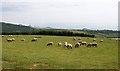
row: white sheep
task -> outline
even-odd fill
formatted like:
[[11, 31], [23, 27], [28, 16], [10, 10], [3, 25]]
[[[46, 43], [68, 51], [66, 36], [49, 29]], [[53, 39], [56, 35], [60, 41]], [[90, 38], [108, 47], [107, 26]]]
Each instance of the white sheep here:
[[77, 39], [75, 38], [74, 36], [73, 41]]
[[58, 46], [61, 46], [63, 44], [60, 42], [59, 41]]
[[4, 35], [1, 36], [4, 37]]
[[93, 47], [91, 46], [96, 47], [97, 47], [97, 43], [95, 42], [91, 43], [89, 43], [88, 42], [87, 47]]
[[68, 43], [67, 46], [68, 50], [70, 47], [72, 50], [72, 44]]
[[34, 38], [30, 41], [37, 41], [37, 38]]
[[81, 37], [79, 37], [78, 40], [81, 40]]
[[50, 46], [54, 44], [53, 42], [49, 42], [48, 44], [47, 42], [47, 46]]
[[25, 39], [23, 38], [21, 38], [21, 41], [25, 41]]
[[67, 42], [64, 42], [64, 46], [66, 47], [67, 46]]
[[96, 39], [93, 39], [93, 41], [96, 41]]
[[15, 38], [11, 38], [13, 42], [14, 40], [15, 42]]
[[86, 45], [87, 43], [88, 42], [84, 41], [80, 44], [82, 45]]
[[80, 47], [81, 43], [76, 43], [75, 46], [75, 48]]
[[103, 40], [100, 40], [100, 42], [103, 42]]
[[12, 42], [12, 39], [10, 38], [5, 39], [9, 42]]
[[12, 35], [7, 35], [10, 37], [12, 37]]

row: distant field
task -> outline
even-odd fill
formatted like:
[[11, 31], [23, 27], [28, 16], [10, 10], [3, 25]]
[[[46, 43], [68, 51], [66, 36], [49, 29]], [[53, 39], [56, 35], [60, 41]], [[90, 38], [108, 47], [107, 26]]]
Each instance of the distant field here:
[[[96, 38], [96, 42], [98, 43], [98, 47], [91, 47], [91, 48], [84, 46], [82, 46], [79, 48], [68, 49], [62, 46], [57, 46], [57, 43], [60, 42], [64, 43], [66, 41], [70, 43], [74, 46], [76, 42], [80, 41], [79, 40], [73, 41], [72, 38], [74, 37], [56, 36], [44, 36], [38, 35], [42, 37], [43, 38], [38, 38], [38, 41], [34, 42], [31, 42], [31, 39], [35, 37], [37, 35], [18, 35], [18, 38], [17, 35], [12, 36], [16, 39], [14, 42], [8, 42], [7, 43], [6, 38], [8, 38], [8, 35], [7, 35], [2, 38], [2, 53], [3, 59], [2, 57], [3, 64], [3, 68], [8, 69], [20, 68], [21, 69], [116, 69], [118, 66], [118, 44], [116, 40], [112, 39], [111, 40], [106, 38]], [[82, 40], [88, 42], [93, 42], [93, 39], [95, 38], [84, 38], [83, 36]], [[46, 46], [47, 43], [51, 41], [55, 43], [53, 46]], [[21, 38], [25, 38], [27, 40], [23, 41], [20, 41]], [[104, 40], [101, 44], [100, 41], [102, 39]]]

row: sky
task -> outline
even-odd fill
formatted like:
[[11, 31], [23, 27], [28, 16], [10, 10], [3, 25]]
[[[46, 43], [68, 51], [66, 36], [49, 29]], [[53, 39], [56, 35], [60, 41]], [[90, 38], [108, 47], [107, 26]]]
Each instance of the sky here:
[[30, 25], [36, 27], [44, 28], [45, 27], [49, 27], [65, 29], [80, 29], [84, 28], [93, 29], [106, 29], [117, 30], [118, 28], [118, 4], [119, 0], [5, 0], [0, 3], [0, 14], [3, 16], [0, 16], [0, 21], [5, 22], [17, 24]]

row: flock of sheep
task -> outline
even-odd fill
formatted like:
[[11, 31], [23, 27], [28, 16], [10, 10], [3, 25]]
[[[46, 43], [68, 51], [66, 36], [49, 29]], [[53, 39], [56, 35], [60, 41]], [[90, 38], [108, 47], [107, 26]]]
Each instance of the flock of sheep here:
[[[80, 37], [78, 40], [80, 40], [80, 41], [76, 43], [74, 47], [77, 48], [81, 46], [92, 47], [97, 47], [98, 45], [96, 41], [95, 43], [96, 39], [95, 40], [94, 38], [92, 43], [87, 43], [86, 41], [82, 41]], [[73, 47], [73, 45], [67, 42], [64, 42], [63, 46], [68, 48], [69, 50], [69, 48], [72, 49]], [[48, 44], [47, 42], [47, 46], [51, 46], [55, 44], [53, 42], [49, 42]], [[60, 42], [56, 45], [61, 46], [62, 46], [62, 43]], [[77, 38], [73, 38], [73, 41], [77, 40], [75, 39]], [[103, 40], [100, 40], [100, 42], [103, 42]]]
[[[80, 41], [78, 42], [74, 45], [75, 48], [79, 48], [80, 46], [93, 47], [97, 47], [98, 45], [95, 38], [94, 40], [93, 38], [93, 42], [91, 43], [87, 43], [86, 41], [82, 41], [82, 40], [83, 39], [79, 38], [74, 37], [73, 40], [74, 41], [78, 39]], [[62, 44], [60, 41], [57, 45], [57, 46], [61, 46], [64, 45], [63, 46], [68, 48], [69, 50], [69, 48], [72, 49], [73, 47], [73, 45], [71, 43], [65, 42]], [[15, 38], [12, 37], [12, 35], [9, 35], [9, 38], [5, 39], [9, 42], [15, 41]], [[41, 37], [42, 36], [37, 36], [33, 38], [32, 37], [31, 41], [37, 41], [39, 37], [40, 39]], [[52, 42], [48, 42], [46, 46], [51, 46], [55, 44]], [[25, 38], [21, 38], [21, 41], [25, 41]], [[103, 42], [103, 40], [100, 40], [100, 42]], [[2, 37], [4, 37], [3, 35]], [[17, 35], [17, 37], [18, 37], [18, 36]], [[88, 39], [89, 39], [89, 38], [88, 37]]]

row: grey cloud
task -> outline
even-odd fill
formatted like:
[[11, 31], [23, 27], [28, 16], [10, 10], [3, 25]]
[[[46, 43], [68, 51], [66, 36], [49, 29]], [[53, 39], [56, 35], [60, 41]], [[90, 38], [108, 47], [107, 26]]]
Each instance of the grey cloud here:
[[19, 3], [15, 2], [2, 2], [1, 6], [0, 4], [1, 8], [0, 6], [1, 9], [0, 10], [2, 10], [2, 12], [17, 12], [24, 11], [27, 7], [27, 5], [23, 3], [17, 2]]

